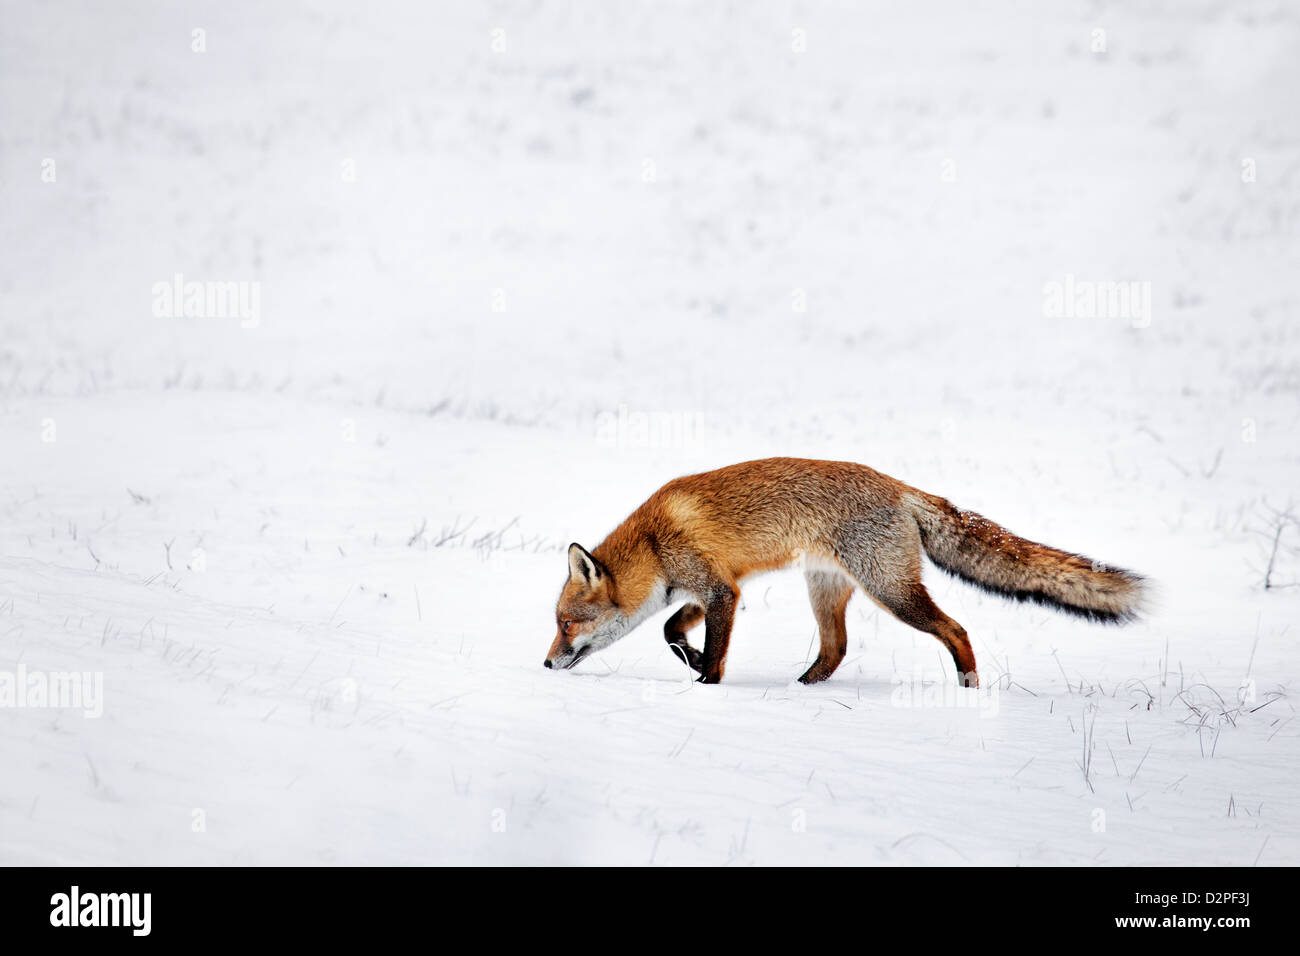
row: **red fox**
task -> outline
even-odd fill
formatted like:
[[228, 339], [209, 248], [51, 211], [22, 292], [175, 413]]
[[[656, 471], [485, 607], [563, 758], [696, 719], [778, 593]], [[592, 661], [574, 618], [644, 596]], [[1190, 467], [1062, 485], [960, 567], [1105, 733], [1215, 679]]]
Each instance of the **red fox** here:
[[[1140, 575], [1019, 537], [989, 520], [857, 463], [776, 458], [742, 463], [669, 481], [590, 552], [574, 542], [568, 549], [569, 574], [556, 606], [557, 632], [543, 666], [564, 670], [615, 642], [652, 614], [685, 599], [663, 628], [666, 641], [706, 685], [721, 681], [742, 578], [802, 561], [820, 637], [820, 654], [799, 680], [810, 684], [828, 679], [847, 653], [845, 610], [856, 586], [902, 622], [936, 637], [951, 653], [961, 685], [979, 687], [975, 657], [965, 629], [936, 606], [921, 581], [921, 551], [938, 567], [989, 592], [1015, 600], [1034, 602], [1101, 622], [1125, 622], [1138, 616], [1146, 580]], [[688, 644], [687, 632], [702, 621], [706, 624], [703, 652]]]

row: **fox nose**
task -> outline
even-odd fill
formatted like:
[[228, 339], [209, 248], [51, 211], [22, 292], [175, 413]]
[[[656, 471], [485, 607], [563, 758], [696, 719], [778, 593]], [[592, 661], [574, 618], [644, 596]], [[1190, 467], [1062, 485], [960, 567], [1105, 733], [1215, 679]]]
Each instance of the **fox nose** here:
[[544, 667], [549, 669], [554, 666], [549, 658], [544, 660]]

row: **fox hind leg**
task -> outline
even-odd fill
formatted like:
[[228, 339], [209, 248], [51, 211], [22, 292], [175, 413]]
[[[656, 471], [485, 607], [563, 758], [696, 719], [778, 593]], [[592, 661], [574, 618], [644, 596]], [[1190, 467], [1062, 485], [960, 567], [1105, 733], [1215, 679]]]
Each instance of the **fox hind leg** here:
[[912, 627], [935, 636], [950, 651], [956, 667], [959, 685], [970, 687], [979, 687], [974, 652], [965, 629], [936, 606], [921, 580], [919, 533], [915, 525], [878, 529], [868, 542], [850, 539], [844, 541], [840, 557], [844, 566], [874, 600], [900, 620]]
[[805, 574], [810, 599], [819, 630], [820, 648], [818, 658], [798, 680], [806, 684], [816, 683], [829, 678], [844, 658], [847, 648], [847, 637], [845, 611], [854, 589], [853, 581], [841, 573], [823, 570], [807, 570]]
[[978, 688], [979, 683], [974, 652], [965, 629], [936, 606], [921, 581], [917, 580], [885, 593], [876, 593], [876, 599], [901, 621], [917, 629], [935, 636], [951, 653], [957, 672], [958, 681], [961, 686]]
[[935, 635], [953, 657], [953, 662], [957, 667], [957, 683], [965, 687], [979, 687], [979, 672], [975, 670], [975, 650], [971, 648], [970, 637], [966, 637], [966, 629], [939, 609], [922, 583], [918, 581], [908, 591], [884, 603], [895, 617], [921, 631]]
[[690, 645], [687, 639], [687, 632], [703, 621], [705, 617], [704, 608], [698, 604], [687, 602], [670, 617], [664, 626], [664, 637], [676, 655], [686, 663], [688, 667], [698, 673], [702, 672], [703, 656], [701, 651]]

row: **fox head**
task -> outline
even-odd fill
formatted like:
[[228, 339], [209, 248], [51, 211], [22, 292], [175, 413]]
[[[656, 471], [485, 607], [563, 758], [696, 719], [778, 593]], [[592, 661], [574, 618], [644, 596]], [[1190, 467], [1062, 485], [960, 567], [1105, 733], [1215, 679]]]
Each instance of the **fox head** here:
[[569, 576], [562, 589], [556, 608], [557, 633], [544, 662], [545, 668], [570, 669], [585, 657], [612, 644], [628, 632], [633, 622], [626, 616], [615, 600], [614, 580], [609, 570], [584, 548], [574, 542], [568, 549]]

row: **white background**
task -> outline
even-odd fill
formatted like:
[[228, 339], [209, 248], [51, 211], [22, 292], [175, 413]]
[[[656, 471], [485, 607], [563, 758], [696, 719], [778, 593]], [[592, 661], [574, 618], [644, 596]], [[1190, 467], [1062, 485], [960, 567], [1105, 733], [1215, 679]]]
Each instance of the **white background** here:
[[[1300, 862], [1300, 587], [1262, 587], [1276, 532], [1273, 584], [1300, 582], [1300, 527], [1274, 518], [1300, 490], [1300, 333], [1296, 318], [1300, 160], [1298, 16], [1289, 3], [511, 3], [4, 3], [0, 23], [0, 670], [102, 672], [105, 711], [0, 709], [0, 863], [722, 863], [1275, 864]], [[900, 684], [952, 685], [943, 648], [856, 598], [849, 611], [850, 655], [829, 683], [792, 684], [813, 653], [814, 622], [797, 572], [750, 581], [722, 686], [693, 685], [652, 622], [570, 673], [542, 670], [569, 540], [591, 546], [670, 477], [772, 454], [857, 460], [994, 518], [1020, 534], [1148, 573], [1158, 593], [1145, 623], [1107, 629], [985, 596], [928, 568], [935, 600], [969, 630], [997, 709], [898, 706]], [[261, 322], [155, 316], [151, 289], [174, 277], [260, 283]], [[1067, 277], [1151, 283], [1151, 322], [1045, 316], [1044, 285]], [[675, 427], [641, 434], [637, 415]]]

